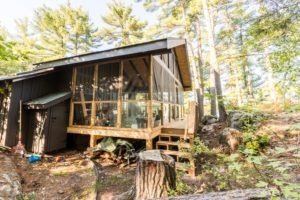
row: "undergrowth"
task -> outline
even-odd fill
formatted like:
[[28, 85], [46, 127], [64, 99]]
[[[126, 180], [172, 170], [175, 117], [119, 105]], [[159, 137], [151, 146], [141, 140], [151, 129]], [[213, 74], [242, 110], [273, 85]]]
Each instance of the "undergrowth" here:
[[[270, 147], [271, 137], [267, 134], [256, 135], [257, 123], [251, 123], [245, 123], [243, 131], [243, 140], [238, 151], [230, 155], [221, 152], [217, 152], [213, 149], [209, 149], [199, 138], [196, 138], [193, 146], [189, 149], [183, 149], [191, 153], [197, 158], [197, 155], [201, 155], [202, 159], [201, 168], [201, 173], [197, 178], [201, 179], [201, 176], [205, 180], [200, 191], [204, 192], [215, 191], [222, 191], [236, 189], [242, 189], [258, 187], [263, 188], [270, 193], [272, 197], [271, 199], [300, 199], [300, 185], [299, 181], [295, 180], [294, 174], [300, 171], [300, 147], [285, 144], [284, 147], [277, 146], [274, 148]], [[187, 193], [193, 193], [200, 190], [199, 188], [195, 188], [183, 182], [180, 176], [177, 180], [177, 186], [175, 190], [170, 191], [170, 195], [179, 195]], [[207, 159], [213, 155], [214, 155], [215, 159]]]

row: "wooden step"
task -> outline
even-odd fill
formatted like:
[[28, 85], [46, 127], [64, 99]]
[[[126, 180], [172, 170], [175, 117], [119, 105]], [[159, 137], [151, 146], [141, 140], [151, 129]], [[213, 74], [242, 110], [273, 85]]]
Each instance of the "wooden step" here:
[[167, 134], [180, 134], [184, 135], [185, 131], [184, 129], [170, 128], [162, 128], [162, 132], [166, 133]]
[[178, 157], [189, 158], [191, 157], [190, 153], [177, 151], [166, 150], [162, 150], [164, 154], [178, 156]]
[[159, 141], [155, 144], [157, 145], [161, 145], [174, 146], [178, 146], [180, 148], [189, 148], [192, 146], [188, 143], [184, 142], [179, 142], [179, 141], [177, 142], [163, 141]]
[[159, 141], [172, 142], [184, 141], [188, 143], [190, 142], [190, 138], [188, 135], [185, 139], [187, 140], [184, 140], [184, 135], [178, 134], [167, 134], [163, 133], [159, 135], [158, 136]]

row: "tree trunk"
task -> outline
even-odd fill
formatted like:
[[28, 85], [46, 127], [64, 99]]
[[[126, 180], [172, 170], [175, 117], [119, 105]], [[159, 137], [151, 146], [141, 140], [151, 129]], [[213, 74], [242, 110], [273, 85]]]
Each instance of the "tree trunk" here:
[[198, 45], [197, 49], [198, 57], [198, 68], [199, 80], [200, 86], [197, 92], [198, 98], [199, 117], [200, 121], [204, 115], [204, 76], [203, 63], [202, 46], [202, 40], [200, 24], [200, 18], [197, 24], [196, 22], [197, 37], [198, 35], [197, 41]]
[[268, 52], [268, 47], [266, 47], [265, 50], [265, 65], [267, 72], [267, 80], [268, 88], [270, 99], [271, 101], [275, 101], [277, 97], [274, 83], [273, 76], [273, 71], [272, 64], [270, 59], [269, 50]]
[[220, 71], [219, 66], [217, 60], [217, 56], [216, 52], [214, 35], [213, 24], [213, 17], [210, 15], [207, 3], [207, 0], [202, 0], [204, 13], [207, 25], [208, 36], [210, 55], [210, 66], [213, 71], [214, 72], [210, 74], [214, 76], [215, 87], [215, 91], [217, 95], [219, 118], [220, 121], [225, 121], [227, 116], [223, 100], [222, 91], [221, 81], [220, 76]]
[[243, 56], [244, 55], [246, 56], [242, 57], [242, 70], [243, 74], [244, 90], [246, 94], [246, 99], [249, 100], [250, 98], [254, 98], [253, 93], [253, 88], [251, 72], [249, 68], [248, 58], [247, 54], [248, 54], [247, 50], [245, 47], [244, 43], [243, 32], [242, 34], [243, 26], [242, 28], [240, 24], [239, 29], [240, 45]]
[[146, 199], [150, 199], [163, 198], [168, 196], [168, 190], [175, 189], [176, 185], [175, 160], [171, 157], [163, 154], [158, 150], [150, 150], [139, 153], [139, 160], [137, 164], [136, 175], [136, 199], [142, 200]]
[[[182, 19], [184, 26], [184, 37], [185, 37], [187, 41], [187, 45], [192, 55], [192, 65], [193, 85], [193, 89], [195, 93], [198, 104], [199, 114], [199, 118], [201, 119], [203, 115], [204, 111], [203, 91], [201, 88], [201, 75], [199, 70], [197, 70], [197, 68], [195, 60], [195, 55], [192, 44], [192, 39], [189, 35], [186, 12], [184, 3], [183, 2], [181, 6], [182, 8]], [[199, 65], [198, 68], [203, 67]], [[200, 58], [199, 56], [199, 59], [202, 59], [202, 57]]]
[[217, 116], [217, 106], [216, 95], [215, 80], [214, 71], [211, 67], [210, 69], [210, 73], [209, 77], [210, 81], [210, 86], [209, 90], [210, 96], [210, 111], [211, 115], [216, 116]]

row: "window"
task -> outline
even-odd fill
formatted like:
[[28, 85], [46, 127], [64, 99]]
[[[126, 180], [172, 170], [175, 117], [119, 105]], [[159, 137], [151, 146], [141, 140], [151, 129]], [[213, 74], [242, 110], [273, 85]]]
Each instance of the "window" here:
[[91, 103], [87, 103], [81, 102], [83, 103], [75, 103], [74, 106], [74, 114], [73, 125], [91, 125]]
[[122, 113], [122, 127], [125, 128], [147, 128], [148, 124], [147, 105], [147, 103], [143, 102], [124, 102], [122, 105], [123, 112]]
[[166, 124], [170, 122], [170, 113], [169, 104], [164, 104], [163, 107], [163, 124]]
[[162, 79], [163, 77], [163, 69], [155, 59], [153, 59], [153, 78], [152, 76], [153, 82], [153, 99], [155, 100], [162, 101], [163, 89]]
[[123, 68], [123, 100], [146, 100], [148, 99], [149, 89], [149, 74], [150, 76], [149, 59], [145, 57], [143, 58], [138, 58], [127, 60], [124, 61]]
[[96, 106], [96, 116], [95, 125], [97, 126], [112, 127], [116, 127], [117, 125], [117, 103], [97, 103]]
[[93, 87], [94, 67], [93, 65], [89, 65], [91, 66], [87, 66], [77, 67], [77, 73], [75, 87], [74, 101], [84, 102], [85, 101], [91, 101], [93, 98]]
[[163, 78], [164, 76], [163, 81], [163, 101], [165, 102], [169, 102], [170, 97], [169, 99], [170, 92], [169, 94], [170, 82], [170, 76], [168, 72], [164, 71], [163, 72]]
[[152, 106], [152, 120], [153, 126], [151, 127], [159, 127], [161, 125], [162, 119], [162, 104], [160, 103], [153, 103]]
[[114, 100], [117, 101], [118, 99], [119, 78], [119, 72], [120, 70], [118, 61], [114, 63], [102, 64], [99, 65], [98, 70], [98, 85], [96, 88], [96, 101], [110, 100]]

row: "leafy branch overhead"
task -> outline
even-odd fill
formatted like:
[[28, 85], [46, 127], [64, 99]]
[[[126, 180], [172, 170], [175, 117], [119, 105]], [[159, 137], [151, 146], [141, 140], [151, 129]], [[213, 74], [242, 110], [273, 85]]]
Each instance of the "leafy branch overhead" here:
[[102, 16], [102, 20], [106, 25], [105, 27], [101, 28], [97, 34], [101, 39], [111, 44], [115, 44], [115, 46], [123, 46], [140, 42], [143, 38], [144, 34], [144, 30], [147, 24], [147, 23], [140, 20], [132, 14], [132, 9], [130, 6], [126, 6], [123, 2], [115, 0], [108, 4], [109, 12], [104, 16]]

